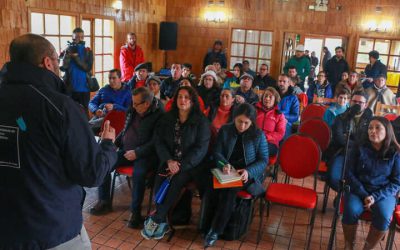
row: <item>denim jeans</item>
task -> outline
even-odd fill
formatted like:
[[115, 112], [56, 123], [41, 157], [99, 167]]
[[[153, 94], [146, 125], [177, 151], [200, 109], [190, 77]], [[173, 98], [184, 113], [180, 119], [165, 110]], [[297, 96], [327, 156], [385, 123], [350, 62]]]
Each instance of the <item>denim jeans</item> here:
[[338, 155], [333, 159], [331, 164], [329, 165], [328, 172], [328, 178], [327, 180], [330, 187], [337, 192], [339, 190], [343, 166], [344, 160], [344, 155], [340, 155], [342, 154]]
[[49, 250], [68, 250], [72, 249], [77, 250], [91, 250], [91, 243], [85, 228], [82, 224], [82, 228], [81, 231], [77, 236], [70, 240], [55, 247], [48, 249]]
[[[376, 229], [380, 231], [384, 231], [388, 230], [396, 203], [396, 199], [394, 196], [390, 196], [375, 202], [371, 207], [372, 219], [372, 226]], [[344, 194], [344, 208], [342, 222], [344, 224], [353, 225], [357, 223], [359, 218], [364, 211], [364, 204], [362, 199], [350, 191]]]

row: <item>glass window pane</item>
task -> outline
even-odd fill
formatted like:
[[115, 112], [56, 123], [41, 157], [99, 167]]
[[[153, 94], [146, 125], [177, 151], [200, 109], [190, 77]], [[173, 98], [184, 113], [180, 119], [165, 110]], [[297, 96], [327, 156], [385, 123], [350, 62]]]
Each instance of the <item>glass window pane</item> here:
[[379, 59], [383, 64], [387, 65], [388, 61], [388, 56], [386, 56], [380, 55]]
[[260, 46], [259, 49], [259, 58], [266, 59], [270, 59], [271, 57], [271, 53], [272, 47], [270, 46]]
[[103, 74], [101, 73], [96, 73], [95, 76], [101, 88], [102, 87], [105, 85], [103, 81]]
[[398, 56], [395, 57], [391, 56], [389, 60], [388, 69], [388, 70], [399, 71], [400, 71], [400, 57]]
[[257, 57], [258, 51], [258, 45], [251, 45], [247, 44], [246, 47], [245, 52], [245, 56], [248, 57]]
[[95, 72], [101, 72], [103, 68], [102, 56], [95, 56]]
[[46, 14], [45, 15], [45, 34], [54, 35], [58, 35], [59, 33], [59, 24], [58, 15]]
[[260, 33], [259, 31], [251, 30], [247, 30], [246, 35], [246, 43], [259, 43], [259, 33]]
[[103, 52], [103, 38], [96, 37], [95, 40], [95, 54], [102, 54]]
[[243, 56], [244, 50], [244, 44], [242, 44], [232, 43], [231, 48], [231, 55], [234, 56]]
[[71, 35], [73, 30], [75, 27], [75, 18], [71, 16], [67, 16], [61, 15], [60, 18], [60, 34], [63, 35]]
[[375, 43], [375, 48], [373, 49], [377, 50], [380, 54], [388, 54], [389, 52], [390, 44], [390, 40], [376, 40]]
[[102, 36], [103, 34], [102, 27], [103, 29], [102, 24], [102, 20], [100, 19], [95, 19], [95, 36]]
[[391, 51], [390, 54], [393, 55], [400, 55], [400, 41], [392, 41]]
[[30, 22], [31, 28], [31, 33], [40, 34], [44, 34], [44, 33], [43, 14], [39, 13], [36, 13], [32, 12], [31, 15], [31, 24]]
[[108, 73], [109, 72], [103, 72], [103, 82], [102, 87], [107, 84], [109, 84]]
[[262, 64], [267, 64], [270, 71], [270, 66], [271, 62], [268, 60], [260, 60], [258, 61], [258, 65], [257, 72], [258, 72], [260, 67], [261, 67]]
[[104, 22], [104, 34], [102, 35], [107, 36], [113, 36], [113, 22], [112, 20], [108, 20], [106, 19], [102, 22]]
[[357, 55], [356, 66], [358, 68], [363, 68], [363, 69], [365, 68], [368, 63], [369, 65], [369, 55], [367, 54], [359, 54]]
[[113, 39], [111, 38], [104, 38], [104, 43], [103, 50], [104, 52], [102, 53], [111, 53], [112, 55], [114, 47], [113, 43]]
[[242, 63], [243, 59], [240, 57], [231, 57], [230, 62], [230, 69], [233, 70], [233, 66], [237, 63]]
[[261, 36], [260, 43], [263, 44], [272, 44], [272, 32], [263, 31], [261, 32]]
[[64, 36], [62, 37], [60, 37], [60, 42], [61, 50], [65, 50], [67, 47], [67, 43], [68, 41], [72, 41], [71, 37], [69, 35], [68, 37]]
[[114, 68], [114, 65], [113, 56], [109, 55], [105, 55], [104, 58], [103, 72], [104, 71], [108, 71]]
[[58, 53], [60, 50], [60, 42], [58, 37], [52, 37], [46, 36], [45, 38], [51, 42], [51, 43], [55, 48]]
[[82, 20], [82, 29], [84, 30], [85, 36], [90, 36], [91, 34], [91, 21], [89, 20]]
[[373, 50], [373, 42], [374, 40], [372, 39], [360, 38], [359, 43], [358, 52], [363, 52], [368, 53]]
[[249, 68], [254, 71], [256, 71], [257, 66], [256, 62], [257, 64], [257, 60], [256, 59], [244, 58], [249, 61]]
[[244, 42], [245, 40], [245, 30], [238, 29], [234, 29], [232, 35], [232, 42]]
[[85, 46], [91, 48], [92, 48], [91, 39], [90, 37], [85, 37]]

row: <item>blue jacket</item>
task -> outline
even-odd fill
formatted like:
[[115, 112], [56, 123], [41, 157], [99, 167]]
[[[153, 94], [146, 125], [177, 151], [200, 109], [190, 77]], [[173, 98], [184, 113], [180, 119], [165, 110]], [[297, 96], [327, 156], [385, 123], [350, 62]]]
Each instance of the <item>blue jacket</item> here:
[[350, 187], [350, 192], [355, 194], [362, 199], [370, 195], [374, 196], [375, 202], [390, 196], [395, 196], [400, 189], [400, 154], [393, 149], [389, 149], [389, 152], [383, 157], [378, 157], [378, 154], [370, 145], [355, 148], [351, 151], [351, 155], [348, 167], [346, 182]]
[[385, 75], [386, 77], [387, 71], [387, 67], [379, 60], [377, 60], [373, 65], [371, 68], [371, 64], [368, 64], [365, 69], [365, 73], [367, 78], [375, 78], [379, 76], [380, 75]]
[[[267, 141], [264, 134], [260, 129], [255, 129], [255, 136], [249, 131], [244, 132], [242, 139], [244, 150], [246, 169], [249, 175], [249, 179], [253, 179], [262, 183], [263, 173], [268, 162], [268, 146]], [[221, 127], [219, 131], [214, 149], [214, 158], [216, 162], [220, 161], [226, 163], [228, 163], [236, 143], [237, 137], [238, 136], [236, 128], [233, 122], [225, 125]]]
[[[99, 144], [95, 141], [94, 136], [88, 125], [86, 116], [72, 99], [62, 93], [64, 85], [60, 78], [48, 70], [28, 64], [18, 63], [8, 63], [4, 82], [0, 85], [0, 102], [4, 111], [0, 117], [0, 126], [1, 132], [18, 130], [18, 134], [7, 132], [2, 135], [14, 140], [18, 139], [18, 143], [0, 143], [0, 160], [3, 164], [0, 168], [0, 235], [0, 249], [23, 249], [31, 250], [52, 248], [75, 237], [80, 233], [82, 225], [82, 204], [84, 197], [83, 185], [91, 187], [100, 185], [111, 170], [117, 159], [116, 149], [111, 140], [104, 140]], [[8, 162], [10, 166], [3, 165]]]
[[324, 114], [323, 119], [329, 126], [330, 127], [332, 126], [336, 117], [341, 114], [345, 112], [349, 106], [348, 105], [340, 106], [339, 104], [335, 103], [335, 104], [331, 106], [326, 110]]
[[109, 85], [107, 85], [99, 90], [92, 100], [89, 103], [89, 110], [93, 113], [100, 109], [104, 108], [105, 104], [110, 103], [114, 104], [114, 110], [124, 111], [126, 112], [131, 103], [132, 96], [130, 90], [124, 83], [121, 88], [122, 89], [116, 90], [112, 89]]
[[333, 98], [333, 95], [331, 86], [328, 81], [327, 83], [323, 85], [317, 84], [316, 82], [312, 82], [314, 83], [311, 83], [308, 90], [307, 91], [308, 102], [309, 104], [313, 102], [314, 95], [316, 95], [318, 97], [329, 98]]
[[215, 59], [219, 59], [221, 67], [222, 68], [227, 68], [227, 61], [226, 54], [222, 51], [218, 52], [214, 52], [211, 48], [205, 56], [203, 62], [203, 69], [208, 65], [213, 64], [213, 62]]
[[289, 87], [288, 91], [282, 96], [281, 95], [281, 100], [278, 104], [279, 109], [285, 116], [288, 122], [287, 124], [290, 126], [295, 122], [298, 121], [299, 117], [300, 110], [299, 109], [300, 107], [298, 99], [296, 95], [292, 94], [293, 92], [293, 88]]

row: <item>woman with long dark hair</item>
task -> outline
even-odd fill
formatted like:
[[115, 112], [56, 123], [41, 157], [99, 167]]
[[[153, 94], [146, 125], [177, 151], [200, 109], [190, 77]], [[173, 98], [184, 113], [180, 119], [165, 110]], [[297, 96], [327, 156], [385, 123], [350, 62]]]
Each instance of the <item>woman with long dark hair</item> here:
[[157, 204], [155, 214], [145, 220], [144, 228], [141, 232], [142, 236], [147, 239], [162, 239], [169, 228], [166, 219], [169, 210], [175, 203], [182, 189], [189, 181], [194, 180], [199, 171], [198, 166], [203, 159], [207, 152], [210, 136], [209, 122], [200, 109], [197, 93], [192, 87], [186, 86], [180, 86], [175, 94], [172, 108], [169, 112], [165, 113], [158, 123], [155, 132], [155, 148], [160, 161], [158, 173], [163, 176], [169, 176], [171, 179], [169, 188], [165, 197], [161, 203]]
[[210, 106], [215, 105], [218, 103], [219, 95], [221, 91], [217, 82], [217, 77], [214, 71], [209, 70], [202, 74], [201, 77], [199, 84], [196, 89], [197, 89], [199, 96], [203, 99], [205, 106], [206, 109], [209, 109]]
[[222, 126], [218, 134], [214, 152], [214, 156], [216, 163], [222, 162], [225, 166], [221, 166], [221, 170], [225, 173], [229, 173], [233, 167], [238, 171], [244, 184], [243, 188], [234, 188], [214, 189], [211, 195], [217, 199], [217, 205], [210, 229], [205, 238], [205, 248], [214, 245], [218, 238], [223, 232], [235, 208], [236, 194], [241, 190], [245, 190], [254, 195], [260, 195], [256, 192], [262, 192], [262, 185], [264, 169], [268, 162], [268, 148], [266, 139], [263, 133], [256, 125], [256, 111], [253, 105], [245, 103], [234, 109], [234, 122]]
[[226, 79], [223, 85], [223, 88], [231, 88], [236, 89], [240, 87], [240, 78], [243, 74], [244, 73], [243, 69], [243, 65], [240, 63], [236, 63], [233, 68], [233, 76]]
[[372, 221], [368, 235], [363, 249], [373, 249], [383, 237], [388, 230], [397, 199], [397, 194], [400, 189], [400, 147], [396, 140], [391, 123], [385, 117], [373, 117], [369, 123], [368, 132], [368, 138], [363, 145], [352, 150], [349, 159], [346, 183], [349, 187], [344, 195], [344, 210], [342, 223], [346, 245], [346, 249], [353, 249], [358, 225], [358, 219], [365, 210], [370, 210], [372, 214]]

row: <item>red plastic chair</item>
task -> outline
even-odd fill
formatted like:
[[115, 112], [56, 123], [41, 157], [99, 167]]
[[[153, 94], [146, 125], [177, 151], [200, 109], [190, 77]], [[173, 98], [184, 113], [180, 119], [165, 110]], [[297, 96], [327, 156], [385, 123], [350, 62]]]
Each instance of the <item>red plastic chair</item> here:
[[[312, 214], [310, 224], [307, 249], [309, 249], [315, 219], [318, 197], [316, 190], [317, 181], [316, 172], [321, 158], [321, 154], [318, 144], [310, 137], [303, 134], [294, 134], [285, 141], [280, 148], [278, 160], [282, 170], [288, 177], [299, 179], [303, 179], [309, 176], [313, 175], [314, 179], [313, 189], [287, 183], [271, 183], [266, 190], [265, 199], [265, 204], [264, 208], [260, 210], [261, 215], [266, 208], [267, 208], [267, 216], [269, 216], [269, 208], [271, 203], [275, 203], [287, 206], [311, 210]], [[260, 241], [262, 234], [262, 214], [261, 216], [257, 241]]]
[[390, 114], [386, 114], [384, 117], [390, 121], [394, 121], [398, 116], [399, 115], [392, 113], [388, 113]]
[[304, 109], [308, 104], [308, 95], [307, 97], [306, 93], [301, 93], [297, 95], [297, 97], [299, 101], [300, 112], [302, 112]]
[[[321, 119], [317, 118], [314, 118], [307, 120], [301, 124], [299, 128], [299, 132], [306, 134], [312, 137], [318, 144], [323, 153], [328, 147], [330, 143], [331, 139], [331, 130], [329, 126], [326, 122]], [[324, 199], [323, 203], [322, 212], [325, 212], [329, 195], [329, 187], [325, 181], [323, 195], [324, 193]], [[321, 174], [325, 174], [327, 171], [327, 165], [325, 161], [321, 161], [318, 168], [318, 172]]]
[[117, 136], [123, 129], [125, 124], [126, 114], [124, 111], [115, 111], [115, 110], [108, 113], [107, 114], [104, 118], [101, 128], [101, 132], [103, 130], [104, 124], [105, 121], [108, 120], [110, 121], [110, 124], [115, 130]]
[[307, 120], [314, 118], [320, 118], [322, 119], [325, 112], [327, 108], [325, 105], [318, 104], [312, 103], [314, 104], [309, 104], [302, 112], [300, 117], [300, 121], [303, 122], [304, 122]]

